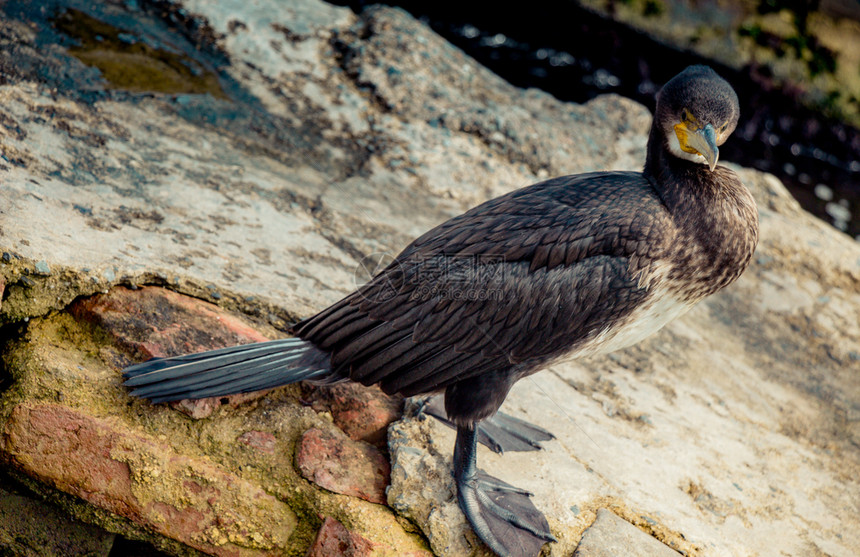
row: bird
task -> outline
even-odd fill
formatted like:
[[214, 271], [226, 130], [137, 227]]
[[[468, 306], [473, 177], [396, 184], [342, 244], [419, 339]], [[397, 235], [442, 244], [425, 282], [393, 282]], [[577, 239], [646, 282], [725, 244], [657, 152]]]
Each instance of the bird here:
[[174, 357], [153, 359], [124, 369], [125, 384], [133, 395], [159, 402], [229, 395], [304, 381], [319, 384], [352, 381], [408, 396], [443, 393], [445, 413], [457, 431], [452, 463], [459, 506], [478, 537], [498, 556], [535, 556], [553, 537], [544, 515], [530, 502], [529, 494], [476, 468], [479, 425], [496, 414], [513, 384], [558, 360], [608, 353], [639, 342], [691, 308], [695, 303], [734, 282], [749, 264], [758, 240], [758, 220], [755, 200], [733, 170], [718, 164], [719, 148], [736, 128], [740, 113], [738, 97], [730, 84], [707, 65], [689, 66], [667, 82], [658, 93], [642, 171], [602, 171], [553, 178], [491, 199], [423, 233], [364, 285], [331, 306], [293, 325], [287, 338]]

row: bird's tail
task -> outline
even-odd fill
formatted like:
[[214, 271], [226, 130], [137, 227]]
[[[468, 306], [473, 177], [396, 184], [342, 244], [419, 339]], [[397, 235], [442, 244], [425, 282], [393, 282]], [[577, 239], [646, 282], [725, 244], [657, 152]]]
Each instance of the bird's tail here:
[[130, 388], [132, 395], [149, 399], [153, 402], [159, 402], [220, 396], [255, 391], [302, 381], [325, 383], [340, 380], [330, 369], [330, 356], [300, 338], [287, 338], [278, 340], [243, 345], [176, 357], [156, 358], [124, 369], [125, 385]]

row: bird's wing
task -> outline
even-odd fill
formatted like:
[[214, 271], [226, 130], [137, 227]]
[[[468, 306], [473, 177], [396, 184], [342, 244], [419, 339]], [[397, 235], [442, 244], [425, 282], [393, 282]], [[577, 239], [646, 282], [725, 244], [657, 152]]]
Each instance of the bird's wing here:
[[295, 334], [332, 353], [332, 368], [364, 384], [380, 383], [385, 391], [412, 394], [432, 391], [476, 374], [548, 358], [585, 343], [634, 308], [647, 293], [638, 275], [663, 256], [671, 226], [670, 217], [644, 178], [635, 173], [600, 173], [552, 180], [494, 199], [428, 232], [405, 249], [395, 261], [354, 294], [294, 327]]

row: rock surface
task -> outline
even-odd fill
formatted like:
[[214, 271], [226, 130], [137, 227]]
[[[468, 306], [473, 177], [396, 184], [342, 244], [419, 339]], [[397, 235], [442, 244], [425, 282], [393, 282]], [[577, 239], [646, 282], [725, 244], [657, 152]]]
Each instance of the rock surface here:
[[351, 533], [339, 522], [334, 519], [327, 517], [324, 521], [306, 557], [324, 557], [336, 555], [341, 555], [353, 557], [360, 557], [372, 555], [373, 549], [373, 544], [363, 537]]
[[316, 428], [312, 428], [305, 432], [300, 439], [296, 454], [297, 466], [303, 477], [330, 491], [360, 498], [370, 502], [382, 504], [386, 502], [385, 493], [390, 477], [390, 466], [388, 461], [380, 451], [367, 443], [352, 440], [338, 430], [326, 431]]
[[380, 448], [387, 447], [387, 431], [390, 424], [402, 416], [402, 398], [386, 395], [376, 386], [366, 388], [356, 383], [341, 383], [324, 388], [320, 388], [309, 385], [303, 385], [303, 397], [311, 403], [313, 408], [318, 411], [327, 411], [331, 413], [334, 423], [348, 435], [351, 439], [365, 441]]
[[34, 405], [23, 403], [14, 407], [6, 423], [3, 452], [9, 456], [12, 464], [32, 477], [118, 515], [154, 528], [158, 533], [212, 555], [260, 555], [254, 548], [285, 547], [297, 524], [295, 513], [284, 503], [263, 491], [260, 487], [202, 459], [193, 459], [175, 454], [146, 437], [122, 432], [108, 420], [99, 420], [81, 412], [50, 404]]
[[[453, 432], [433, 420], [407, 416], [389, 427], [391, 482], [385, 506], [322, 489], [300, 475], [294, 454], [305, 431], [349, 427], [361, 407], [344, 409], [345, 392], [316, 397], [294, 385], [261, 395], [188, 407], [153, 406], [130, 398], [121, 385], [119, 368], [143, 357], [278, 336], [286, 324], [335, 302], [417, 234], [481, 201], [544, 177], [591, 170], [641, 168], [650, 116], [642, 106], [611, 95], [577, 106], [507, 85], [398, 9], [373, 8], [359, 14], [313, 0], [280, 3], [273, 0], [96, 3], [71, 0], [5, 3], [1, 9], [0, 160], [0, 276], [5, 284], [0, 321], [10, 338], [2, 346], [3, 369], [12, 379], [0, 383], [0, 459], [38, 491], [66, 497], [69, 513], [127, 537], [144, 539], [173, 554], [305, 555], [328, 516], [379, 554], [425, 552], [424, 536], [437, 555], [485, 554], [456, 505], [450, 473]], [[515, 386], [504, 410], [550, 429], [558, 436], [540, 452], [496, 455], [481, 448], [479, 465], [493, 475], [533, 492], [559, 541], [544, 548], [548, 555], [570, 555], [602, 507], [684, 555], [854, 555], [860, 552], [857, 499], [860, 488], [860, 247], [854, 242], [802, 212], [773, 177], [741, 170], [761, 207], [761, 242], [753, 265], [740, 281], [640, 345], [605, 358], [558, 364]], [[166, 53], [218, 86], [205, 95], [191, 78], [176, 92], [176, 72], [141, 89], [113, 71], [132, 61], [155, 72]], [[385, 401], [369, 403], [375, 419], [342, 437], [379, 442], [379, 430], [398, 413]], [[163, 287], [219, 306], [165, 292]]]
[[579, 545], [573, 557], [611, 557], [623, 555], [629, 557], [679, 557], [679, 553], [669, 548], [617, 516], [609, 510], [601, 508], [597, 512], [595, 521], [585, 532]]
[[[105, 293], [78, 300], [69, 306], [70, 311], [77, 319], [86, 321], [98, 326], [110, 336], [114, 344], [132, 354], [134, 359], [141, 360], [219, 348], [240, 344], [265, 341], [269, 338], [252, 327], [248, 321], [188, 297], [157, 287], [144, 287], [139, 289], [115, 288]], [[266, 392], [256, 392], [194, 400], [185, 400], [172, 403], [174, 407], [193, 418], [200, 419], [210, 416], [224, 402], [233, 406], [261, 397]], [[124, 367], [132, 362], [120, 356], [112, 360], [117, 366]]]
[[[214, 348], [236, 330], [245, 331], [248, 322], [206, 302], [154, 287], [147, 289], [113, 291], [86, 299], [87, 312], [75, 305], [55, 315], [31, 321], [24, 336], [5, 345], [4, 360], [15, 380], [2, 397], [3, 425], [0, 429], [0, 455], [5, 465], [36, 482], [34, 490], [46, 487], [78, 498], [68, 505], [73, 514], [129, 537], [149, 540], [167, 552], [184, 555], [190, 548], [213, 555], [304, 554], [321, 521], [310, 517], [324, 515], [347, 521], [359, 536], [363, 533], [375, 543], [417, 551], [424, 547], [417, 537], [404, 531], [391, 511], [382, 506], [327, 491], [335, 487], [364, 499], [383, 500], [389, 465], [376, 448], [340, 433], [328, 451], [329, 456], [345, 445], [359, 445], [360, 449], [339, 453], [363, 458], [368, 466], [351, 465], [349, 474], [333, 475], [330, 463], [317, 461], [317, 477], [341, 480], [320, 490], [302, 478], [294, 464], [294, 448], [305, 431], [331, 431], [331, 419], [304, 406], [298, 399], [299, 387], [270, 391], [265, 399], [223, 400], [211, 401], [209, 419], [198, 419], [181, 404], [156, 406], [127, 397], [117, 371], [137, 353], [133, 339], [151, 338], [150, 349], [158, 353], [170, 352], [178, 335], [150, 336], [152, 330], [163, 330], [179, 315], [196, 315], [181, 325], [183, 335], [194, 340], [193, 349]], [[129, 319], [112, 319], [114, 302], [119, 298]], [[146, 311], [156, 305], [160, 312]]]
[[91, 525], [70, 519], [61, 510], [34, 498], [7, 490], [0, 484], [0, 553], [17, 557], [71, 557], [85, 555], [92, 557], [108, 557], [114, 542], [114, 535]]
[[306, 557], [329, 557], [333, 556], [354, 557], [372, 556], [377, 557], [393, 556], [406, 557], [431, 557], [431, 553], [424, 551], [404, 551], [377, 543], [372, 542], [363, 537], [348, 530], [338, 521], [330, 517], [326, 517]]

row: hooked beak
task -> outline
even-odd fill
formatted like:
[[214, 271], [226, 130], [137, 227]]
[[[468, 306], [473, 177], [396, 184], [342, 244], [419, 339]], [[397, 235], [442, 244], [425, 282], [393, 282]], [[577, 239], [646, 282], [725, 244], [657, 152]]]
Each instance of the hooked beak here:
[[719, 155], [716, 133], [712, 124], [707, 124], [700, 128], [695, 121], [692, 122], [684, 121], [675, 125], [674, 129], [678, 139], [681, 150], [687, 153], [700, 155], [705, 159], [709, 166], [711, 171], [715, 170]]
[[686, 137], [688, 147], [690, 147], [705, 158], [711, 171], [714, 171], [719, 157], [719, 151], [716, 140], [716, 134], [712, 124], [708, 124], [692, 133], [688, 133]]

